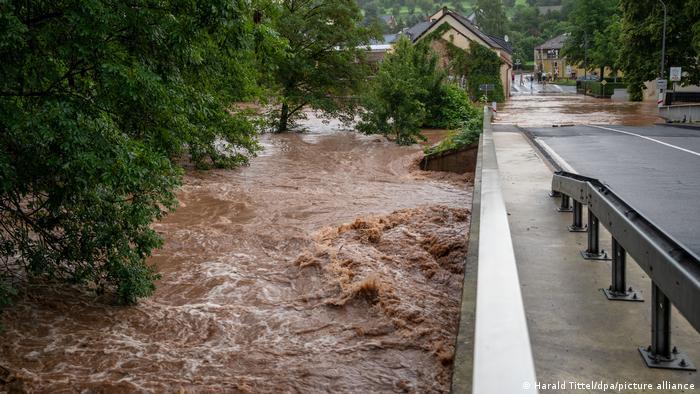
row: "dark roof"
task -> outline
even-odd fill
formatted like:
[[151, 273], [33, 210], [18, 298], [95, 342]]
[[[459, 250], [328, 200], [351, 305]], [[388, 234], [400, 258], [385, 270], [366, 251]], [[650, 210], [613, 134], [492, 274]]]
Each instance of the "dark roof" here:
[[487, 35], [506, 51], [510, 54], [512, 55], [513, 54], [513, 50], [512, 45], [509, 41], [507, 41], [503, 38], [491, 35]]
[[535, 50], [546, 49], [562, 49], [565, 43], [569, 36], [569, 33], [565, 33], [548, 40], [540, 45], [535, 47]]
[[415, 42], [423, 33], [433, 26], [436, 21], [424, 21], [420, 22], [406, 30], [406, 33], [411, 40]]

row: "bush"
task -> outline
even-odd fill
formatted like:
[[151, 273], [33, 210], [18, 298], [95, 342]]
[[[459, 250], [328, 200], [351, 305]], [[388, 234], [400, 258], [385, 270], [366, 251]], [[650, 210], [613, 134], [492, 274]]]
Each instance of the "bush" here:
[[481, 112], [477, 111], [474, 117], [462, 123], [462, 126], [459, 132], [451, 133], [437, 145], [425, 148], [423, 152], [427, 155], [435, 154], [450, 150], [455, 150], [463, 148], [476, 143], [483, 131], [483, 115]]
[[428, 115], [424, 125], [426, 127], [434, 128], [451, 129], [460, 127], [464, 122], [479, 116], [481, 112], [473, 106], [466, 91], [453, 84], [443, 84], [441, 88], [438, 96], [428, 103]]

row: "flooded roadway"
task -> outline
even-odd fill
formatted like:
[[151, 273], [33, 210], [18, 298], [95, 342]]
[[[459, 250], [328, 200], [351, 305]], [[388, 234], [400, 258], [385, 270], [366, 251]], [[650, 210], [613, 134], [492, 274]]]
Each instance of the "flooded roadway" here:
[[517, 85], [512, 93], [511, 99], [500, 108], [495, 122], [503, 124], [514, 124], [525, 127], [576, 124], [612, 124], [636, 126], [649, 125], [663, 121], [657, 116], [658, 112], [655, 101], [635, 102], [630, 102], [625, 99], [600, 99], [575, 93], [575, 87], [564, 86], [533, 84], [531, 89], [528, 81], [524, 86]]
[[0, 376], [8, 388], [45, 392], [147, 392], [447, 392], [458, 316], [472, 186], [457, 176], [432, 177], [415, 169], [415, 160], [421, 155], [419, 147], [399, 147], [383, 138], [364, 136], [312, 119], [307, 134], [265, 135], [262, 140], [266, 150], [246, 168], [188, 173], [178, 194], [180, 208], [154, 227], [165, 239], [165, 246], [150, 259], [162, 275], [156, 294], [133, 307], [118, 307], [76, 290], [35, 285], [1, 316], [5, 331], [0, 334], [0, 364], [12, 376]]

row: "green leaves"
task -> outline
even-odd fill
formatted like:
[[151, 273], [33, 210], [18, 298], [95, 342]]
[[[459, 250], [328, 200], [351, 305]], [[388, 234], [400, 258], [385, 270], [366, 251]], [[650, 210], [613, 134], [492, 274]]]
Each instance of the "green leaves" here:
[[395, 138], [397, 144], [408, 145], [415, 143], [417, 138], [424, 139], [420, 132], [420, 128], [425, 122], [428, 115], [427, 103], [438, 95], [445, 76], [443, 72], [437, 68], [437, 58], [427, 45], [414, 45], [408, 38], [402, 37], [395, 46], [394, 52], [388, 55], [381, 64], [377, 75], [372, 82], [368, 91], [362, 98], [362, 103], [365, 110], [362, 114], [362, 120], [357, 129], [368, 134], [381, 134]]
[[571, 25], [571, 34], [564, 45], [563, 52], [569, 60], [591, 68], [602, 68], [609, 67], [617, 71], [617, 57], [620, 41], [619, 27], [618, 23], [620, 13], [618, 0], [576, 0], [574, 7], [568, 19]]
[[182, 172], [174, 160], [186, 155], [200, 167], [228, 167], [245, 163], [258, 149], [255, 130], [245, 114], [228, 110], [234, 101], [247, 99], [258, 92], [257, 43], [250, 2], [222, 0], [135, 0], [127, 2], [107, 0], [75, 0], [39, 1], [0, 0], [0, 151], [0, 261], [0, 305], [12, 294], [10, 283], [26, 274], [85, 284], [93, 289], [113, 290], [123, 302], [132, 302], [154, 291], [155, 270], [144, 261], [163, 241], [149, 226], [177, 206], [174, 191], [179, 184]]
[[278, 12], [274, 19], [274, 27], [287, 44], [283, 51], [270, 54], [276, 67], [272, 71], [271, 88], [279, 93], [279, 111], [276, 115], [276, 128], [278, 132], [287, 131], [294, 119], [305, 106], [320, 110], [331, 116], [352, 118], [355, 110], [352, 100], [347, 99], [355, 93], [368, 73], [363, 63], [365, 49], [373, 35], [371, 29], [361, 26], [362, 14], [354, 0], [304, 0], [300, 1], [284, 0], [277, 5]]
[[[656, 78], [660, 72], [663, 20], [663, 8], [658, 0], [631, 1], [627, 0], [619, 0], [622, 13], [620, 45], [618, 49], [618, 58], [632, 97], [638, 100], [643, 98], [642, 90], [645, 82]], [[698, 0], [687, 1], [677, 0], [664, 1], [668, 8], [668, 19], [666, 49], [665, 76], [668, 77], [670, 66], [681, 66], [684, 72], [689, 74], [680, 82], [685, 85], [700, 83], [700, 66], [698, 62], [700, 35], [700, 6]]]

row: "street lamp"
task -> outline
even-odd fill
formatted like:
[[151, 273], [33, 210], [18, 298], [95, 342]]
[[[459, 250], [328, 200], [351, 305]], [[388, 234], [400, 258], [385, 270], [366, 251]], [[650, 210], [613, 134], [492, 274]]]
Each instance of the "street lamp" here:
[[663, 0], [659, 0], [663, 7], [664, 15], [663, 30], [662, 47], [661, 60], [659, 78], [662, 79], [664, 78], [665, 70], [665, 55], [666, 37], [667, 15], [667, 9], [666, 5]]

